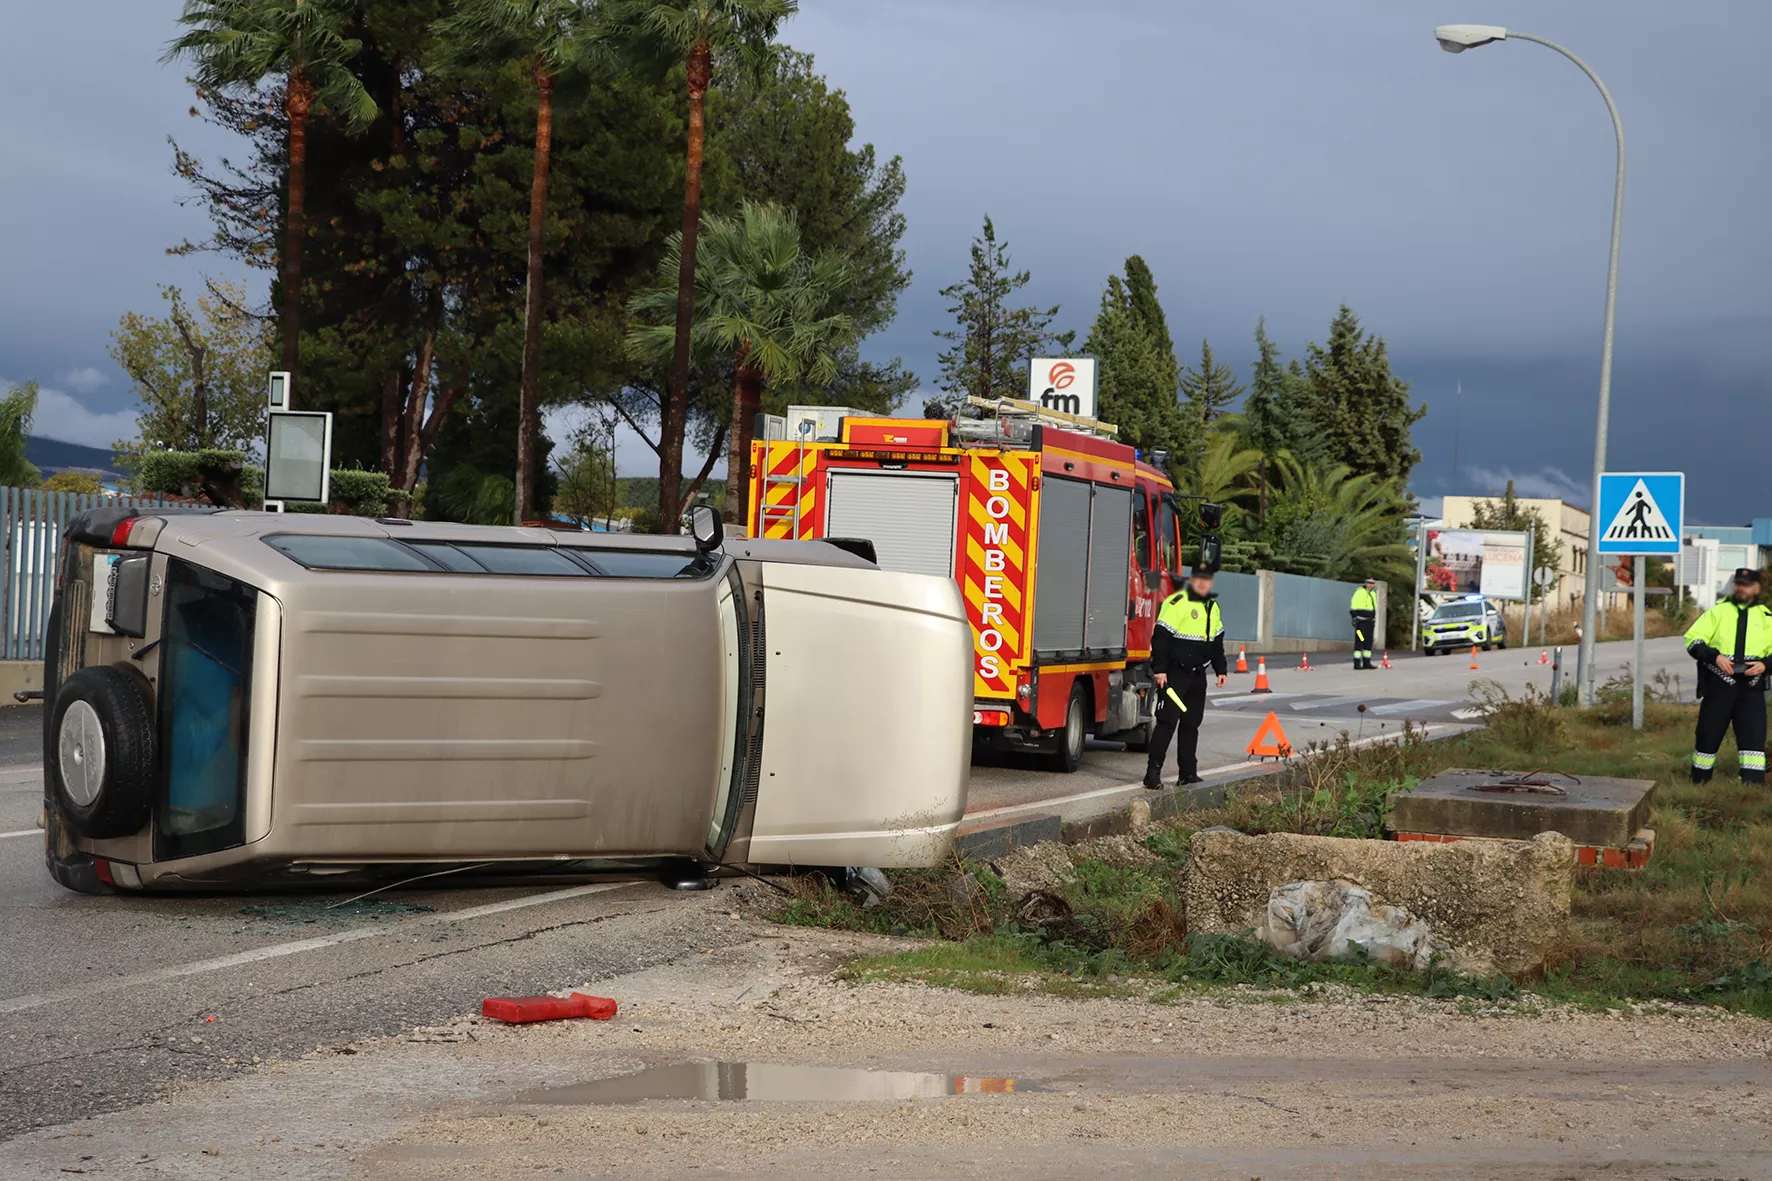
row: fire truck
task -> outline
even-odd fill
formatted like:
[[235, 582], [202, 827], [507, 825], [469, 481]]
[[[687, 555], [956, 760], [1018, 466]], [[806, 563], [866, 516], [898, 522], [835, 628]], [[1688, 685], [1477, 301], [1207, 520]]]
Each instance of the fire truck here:
[[1183, 582], [1184, 517], [1168, 474], [1110, 436], [1114, 428], [1012, 399], [990, 402], [987, 417], [937, 421], [882, 418], [827, 408], [790, 408], [788, 418], [769, 420], [752, 446], [748, 526], [751, 537], [867, 539], [882, 569], [953, 577], [965, 593], [974, 639], [974, 736], [980, 747], [1037, 752], [1052, 770], [1075, 771], [1091, 734], [1142, 749], [1149, 743], [1157, 700], [1148, 664], [1157, 609]]

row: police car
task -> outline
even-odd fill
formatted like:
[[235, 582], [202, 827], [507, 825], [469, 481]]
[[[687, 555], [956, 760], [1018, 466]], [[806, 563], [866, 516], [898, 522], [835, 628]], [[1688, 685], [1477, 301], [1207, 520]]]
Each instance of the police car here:
[[1470, 595], [1438, 606], [1423, 626], [1423, 645], [1427, 654], [1431, 655], [1478, 646], [1485, 650], [1495, 647], [1506, 649], [1507, 643], [1505, 624], [1498, 608], [1480, 595]]

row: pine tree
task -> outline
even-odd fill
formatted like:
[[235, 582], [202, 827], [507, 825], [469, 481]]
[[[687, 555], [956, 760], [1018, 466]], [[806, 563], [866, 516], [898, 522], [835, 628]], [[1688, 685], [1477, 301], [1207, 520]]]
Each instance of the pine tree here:
[[1327, 345], [1310, 344], [1307, 349], [1305, 408], [1316, 434], [1323, 440], [1330, 461], [1346, 464], [1352, 471], [1405, 481], [1421, 456], [1411, 443], [1411, 427], [1426, 414], [1426, 405], [1416, 410], [1409, 401], [1409, 384], [1392, 374], [1384, 339], [1365, 333], [1354, 313], [1344, 303], [1332, 323]]
[[1259, 321], [1254, 335], [1258, 354], [1253, 366], [1250, 389], [1242, 408], [1241, 432], [1244, 445], [1258, 452], [1262, 458], [1257, 473], [1256, 521], [1265, 521], [1275, 462], [1284, 454], [1305, 463], [1323, 458], [1323, 445], [1316, 436], [1304, 404], [1308, 384], [1302, 369], [1295, 360], [1288, 365], [1265, 330], [1265, 319]]
[[1008, 244], [997, 240], [991, 219], [986, 215], [981, 235], [973, 240], [968, 280], [943, 288], [940, 295], [952, 301], [948, 310], [958, 324], [954, 330], [937, 330], [934, 335], [954, 346], [939, 353], [940, 375], [937, 386], [946, 396], [925, 401], [925, 414], [931, 417], [951, 417], [968, 395], [989, 398], [1025, 396], [1026, 366], [1043, 348], [1069, 349], [1075, 333], [1054, 333], [1049, 329], [1059, 310], [1058, 304], [1046, 309], [1009, 306], [1009, 299], [1032, 279], [1029, 271], [1011, 271]]
[[1237, 380], [1234, 368], [1217, 363], [1208, 340], [1202, 339], [1200, 362], [1183, 370], [1180, 379], [1183, 421], [1190, 437], [1186, 453], [1180, 464], [1184, 479], [1190, 487], [1196, 487], [1210, 433], [1242, 395], [1245, 389]]
[[1181, 374], [1151, 273], [1142, 259], [1135, 255], [1126, 260], [1126, 276], [1111, 275], [1095, 321], [1083, 349], [1097, 358], [1098, 418], [1119, 426], [1118, 438], [1148, 454], [1159, 449], [1176, 453], [1187, 437], [1177, 394]]

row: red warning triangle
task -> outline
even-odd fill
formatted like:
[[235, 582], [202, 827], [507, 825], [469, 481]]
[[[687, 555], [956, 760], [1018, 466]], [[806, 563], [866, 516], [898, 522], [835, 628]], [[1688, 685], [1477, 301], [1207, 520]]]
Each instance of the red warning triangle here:
[[1269, 711], [1246, 750], [1248, 754], [1260, 758], [1265, 757], [1288, 758], [1293, 752], [1275, 712]]

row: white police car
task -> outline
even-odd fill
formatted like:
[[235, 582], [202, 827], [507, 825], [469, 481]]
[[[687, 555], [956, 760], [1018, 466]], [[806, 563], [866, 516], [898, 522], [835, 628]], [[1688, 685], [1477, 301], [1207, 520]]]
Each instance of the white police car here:
[[1480, 595], [1471, 595], [1459, 600], [1445, 603], [1436, 608], [1423, 627], [1423, 647], [1427, 654], [1436, 655], [1444, 652], [1479, 647], [1486, 651], [1493, 647], [1506, 649], [1507, 643], [1505, 624], [1498, 608]]

